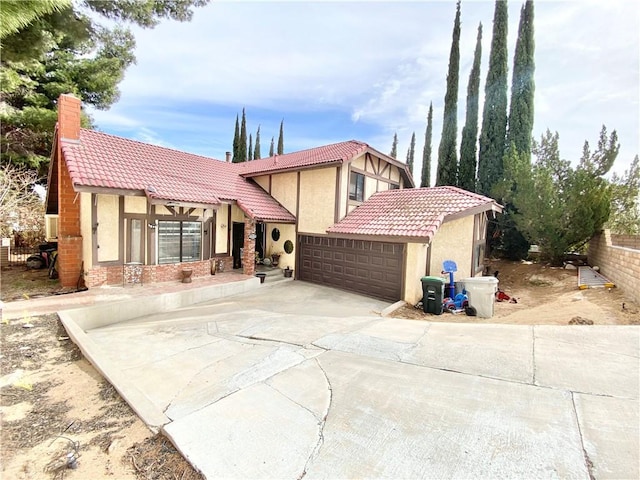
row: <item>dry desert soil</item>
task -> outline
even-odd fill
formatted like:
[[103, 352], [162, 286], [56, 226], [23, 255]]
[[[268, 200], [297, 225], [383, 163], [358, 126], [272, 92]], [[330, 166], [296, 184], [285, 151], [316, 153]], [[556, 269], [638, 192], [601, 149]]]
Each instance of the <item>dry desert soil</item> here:
[[[98, 373], [69, 339], [57, 316], [52, 314], [0, 322], [0, 366], [1, 478], [20, 480], [33, 479], [173, 479], [192, 480], [203, 478], [180, 455], [166, 438], [149, 431], [117, 393]], [[640, 324], [638, 307], [618, 290], [605, 288], [577, 290], [577, 271], [530, 263], [494, 261], [490, 271], [498, 271], [499, 288], [518, 302], [495, 303], [494, 318], [484, 319], [458, 314], [429, 315], [413, 306], [406, 306], [396, 311], [392, 316], [423, 321], [507, 323], [522, 324]], [[60, 291], [56, 282], [47, 279], [43, 272], [25, 271], [22, 267], [2, 271], [2, 300], [6, 302], [35, 296], [50, 295]]]

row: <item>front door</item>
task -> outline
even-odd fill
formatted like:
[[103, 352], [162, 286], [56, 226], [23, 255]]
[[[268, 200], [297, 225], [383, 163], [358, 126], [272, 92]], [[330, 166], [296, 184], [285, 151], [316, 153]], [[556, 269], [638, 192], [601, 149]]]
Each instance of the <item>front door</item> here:
[[264, 259], [265, 249], [265, 223], [256, 223], [256, 236], [255, 249], [260, 259]]
[[232, 233], [233, 238], [232, 242], [232, 246], [233, 268], [236, 269], [242, 268], [242, 252], [244, 244], [244, 232], [245, 224], [240, 222], [233, 222]]

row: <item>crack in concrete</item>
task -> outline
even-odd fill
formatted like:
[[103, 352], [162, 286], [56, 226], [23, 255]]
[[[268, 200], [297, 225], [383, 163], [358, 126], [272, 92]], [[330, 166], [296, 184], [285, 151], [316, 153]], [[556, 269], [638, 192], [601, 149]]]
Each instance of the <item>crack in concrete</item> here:
[[[174, 395], [163, 410], [163, 412], [166, 416], [168, 410], [172, 406], [174, 401], [193, 383], [194, 379], [207, 369], [219, 363], [239, 354], [245, 352], [235, 352], [213, 362], [207, 364], [191, 376], [191, 379], [180, 389]], [[216, 402], [220, 400], [219, 398]]]
[[308, 458], [303, 469], [302, 473], [298, 476], [297, 480], [302, 480], [306, 475], [310, 464], [317, 458], [324, 443], [324, 430], [326, 423], [333, 401], [333, 388], [326, 372], [319, 362], [318, 358], [314, 358], [315, 362], [322, 372], [325, 378], [329, 392], [329, 403], [326, 411], [322, 418], [318, 424], [318, 440], [314, 448]]
[[313, 342], [311, 342], [310, 345], [311, 345], [322, 350], [326, 352], [327, 351], [331, 351], [331, 349], [329, 348], [324, 347]]
[[585, 448], [584, 444], [584, 440], [580, 424], [576, 406], [575, 401], [575, 396], [573, 392], [571, 392], [571, 396], [574, 415], [578, 432], [580, 438], [580, 442], [584, 458], [585, 464], [590, 480], [596, 480], [596, 478], [593, 471], [594, 465], [590, 458], [588, 453]]
[[265, 337], [261, 337], [252, 335], [244, 335], [240, 334], [236, 337], [245, 338], [250, 340], [254, 340], [262, 342], [269, 342], [281, 344], [285, 344], [295, 346], [306, 349], [308, 347], [304, 344], [301, 344], [293, 342], [288, 342], [283, 340], [273, 339]]
[[266, 381], [262, 383], [271, 388], [278, 393], [283, 396], [296, 405], [309, 412], [314, 418], [320, 422], [321, 421], [319, 417], [312, 410], [298, 402], [277, 388], [273, 385]]

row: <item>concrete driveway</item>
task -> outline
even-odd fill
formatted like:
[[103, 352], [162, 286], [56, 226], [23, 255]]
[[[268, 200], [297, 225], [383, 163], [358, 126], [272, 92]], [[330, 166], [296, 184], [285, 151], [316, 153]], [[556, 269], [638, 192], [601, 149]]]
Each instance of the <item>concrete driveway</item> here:
[[161, 428], [183, 454], [207, 478], [639, 478], [639, 328], [622, 326], [527, 326], [434, 323], [380, 317], [386, 303], [297, 281], [260, 285], [253, 278], [244, 285], [203, 303], [199, 295], [182, 302], [160, 298], [149, 304], [153, 314], [131, 316], [144, 310], [138, 303], [105, 311], [105, 306], [61, 313], [64, 324], [89, 358], [151, 427]]

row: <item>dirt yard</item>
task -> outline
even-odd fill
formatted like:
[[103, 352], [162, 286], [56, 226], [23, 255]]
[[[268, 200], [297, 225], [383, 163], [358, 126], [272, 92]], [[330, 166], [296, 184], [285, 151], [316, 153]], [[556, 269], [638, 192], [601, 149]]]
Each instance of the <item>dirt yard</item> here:
[[[122, 399], [113, 387], [104, 380], [69, 339], [57, 316], [53, 314], [8, 321], [3, 319], [0, 325], [0, 412], [1, 478], [16, 480], [47, 479], [167, 479], [202, 480], [202, 476], [189, 465], [166, 438], [149, 430]], [[63, 292], [57, 281], [49, 280], [45, 270], [27, 271], [23, 268], [2, 269], [2, 301], [34, 298]]]
[[535, 325], [545, 324], [558, 325], [580, 324], [613, 325], [640, 325], [639, 307], [616, 288], [592, 288], [584, 290], [577, 290], [577, 270], [552, 267], [543, 264], [494, 260], [491, 265], [490, 272], [498, 272], [497, 277], [499, 281], [498, 288], [518, 303], [504, 301], [495, 303], [493, 318], [468, 317], [464, 313], [456, 314], [445, 313], [441, 315], [425, 314], [422, 310], [409, 306], [397, 310], [392, 316], [399, 318], [423, 319], [430, 321], [461, 323], [465, 322], [482, 323], [501, 323]]
[[[55, 314], [0, 322], [0, 367], [1, 477], [19, 480], [36, 479], [174, 479], [193, 480], [202, 478], [179, 454], [167, 439], [148, 430], [116, 392], [84, 358], [67, 336]], [[495, 261], [490, 271], [498, 271], [499, 288], [518, 302], [496, 302], [494, 318], [486, 319], [458, 314], [428, 315], [413, 307], [401, 308], [393, 316], [433, 321], [532, 324], [640, 324], [639, 307], [616, 289], [577, 290], [577, 271], [547, 267], [543, 265]], [[46, 278], [46, 271], [2, 270], [2, 300], [6, 302], [62, 292], [57, 282]]]

